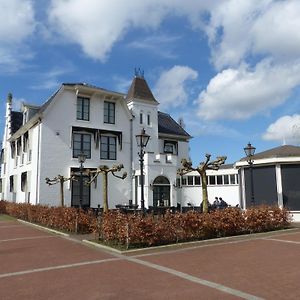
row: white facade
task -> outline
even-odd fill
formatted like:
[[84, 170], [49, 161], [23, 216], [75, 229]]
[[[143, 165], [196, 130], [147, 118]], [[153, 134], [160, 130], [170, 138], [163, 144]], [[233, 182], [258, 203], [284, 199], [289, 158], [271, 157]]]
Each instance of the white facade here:
[[[101, 89], [85, 84], [63, 84], [57, 92], [41, 107], [23, 106], [23, 113], [22, 124], [13, 130], [16, 122], [15, 117], [22, 117], [21, 113], [11, 112], [12, 98], [7, 100], [6, 123], [3, 140], [1, 173], [2, 185], [2, 199], [21, 203], [26, 202], [34, 204], [60, 205], [59, 184], [51, 186], [47, 185], [45, 180], [46, 176], [51, 179], [59, 175], [69, 177], [73, 174], [78, 174], [79, 165], [76, 153], [78, 145], [87, 148], [88, 157], [84, 163], [84, 170], [96, 168], [101, 165], [113, 166], [121, 163], [128, 174], [126, 180], [121, 180], [109, 174], [108, 179], [108, 191], [109, 207], [114, 208], [116, 204], [125, 204], [132, 203], [140, 206], [141, 195], [139, 182], [140, 168], [137, 146], [135, 136], [144, 128], [150, 137], [144, 158], [144, 185], [145, 207], [162, 205], [161, 200], [169, 200], [164, 205], [175, 206], [180, 202], [177, 198], [178, 194], [173, 185], [176, 181], [176, 175], [181, 159], [188, 157], [188, 142], [190, 137], [169, 115], [158, 112], [158, 103], [153, 97], [151, 93], [140, 98], [133, 93], [126, 95]], [[97, 184], [92, 183], [84, 196], [89, 198], [85, 206], [96, 207], [103, 204], [101, 174], [97, 179]], [[66, 206], [76, 206], [75, 196], [78, 186], [76, 181], [67, 181], [64, 185], [64, 200]], [[163, 129], [159, 131], [158, 118], [163, 122], [169, 121], [176, 131], [167, 133]], [[106, 122], [107, 110], [111, 105], [109, 114], [113, 113], [113, 122]], [[168, 188], [155, 179], [158, 177], [168, 182]], [[136, 80], [140, 80], [137, 84], [147, 85], [143, 78], [135, 78], [133, 84]], [[82, 108], [79, 114], [85, 115], [82, 119], [78, 118], [78, 110]], [[102, 155], [112, 156], [107, 159], [101, 158]], [[133, 90], [140, 87], [133, 86]]]

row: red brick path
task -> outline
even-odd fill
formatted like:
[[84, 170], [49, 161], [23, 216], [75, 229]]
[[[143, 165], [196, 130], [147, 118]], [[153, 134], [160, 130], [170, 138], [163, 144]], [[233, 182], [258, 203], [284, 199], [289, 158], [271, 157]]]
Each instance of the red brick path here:
[[149, 254], [132, 254], [128, 256], [112, 254], [32, 227], [15, 221], [0, 222], [0, 299], [44, 299], [179, 299], [256, 299], [300, 299], [300, 261], [300, 231], [279, 232], [275, 234], [254, 236], [243, 239], [227, 239], [220, 242], [214, 242], [207, 245], [203, 243], [189, 248], [176, 250], [155, 250]]

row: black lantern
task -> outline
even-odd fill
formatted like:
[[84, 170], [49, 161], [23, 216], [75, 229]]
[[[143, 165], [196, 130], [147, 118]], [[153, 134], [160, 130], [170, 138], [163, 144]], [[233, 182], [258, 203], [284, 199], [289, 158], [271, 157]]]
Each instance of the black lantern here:
[[254, 190], [253, 173], [253, 162], [254, 162], [252, 158], [255, 152], [256, 149], [253, 145], [252, 147], [250, 141], [244, 149], [245, 153], [247, 157], [247, 161], [249, 165], [250, 171], [251, 196], [251, 204], [252, 206], [255, 204], [254, 201]]
[[141, 131], [141, 133], [136, 135], [136, 139], [138, 147], [142, 148], [146, 147], [150, 137], [148, 134], [146, 134], [144, 127]]
[[140, 148], [140, 152], [138, 152], [140, 164], [140, 174], [141, 194], [141, 208], [143, 212], [145, 211], [144, 196], [144, 179], [143, 170], [144, 156], [145, 152], [144, 149], [147, 145], [150, 138], [151, 137], [147, 134], [146, 133], [144, 127], [141, 131], [141, 133], [136, 135], [137, 146]]
[[79, 207], [82, 208], [83, 196], [83, 164], [86, 160], [87, 155], [86, 157], [85, 153], [82, 152], [78, 154], [78, 161], [80, 165], [80, 178], [79, 201]]
[[256, 149], [254, 146], [252, 146], [250, 142], [249, 142], [245, 148], [244, 149], [245, 153], [247, 157], [247, 158], [251, 160], [251, 158], [254, 154]]

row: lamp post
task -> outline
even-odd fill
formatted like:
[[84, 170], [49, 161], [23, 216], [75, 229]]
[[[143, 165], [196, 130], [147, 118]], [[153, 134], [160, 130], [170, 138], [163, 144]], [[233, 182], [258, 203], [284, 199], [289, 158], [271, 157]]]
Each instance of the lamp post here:
[[255, 152], [256, 149], [253, 145], [252, 147], [250, 141], [244, 149], [245, 153], [247, 157], [247, 161], [249, 165], [250, 171], [251, 196], [251, 204], [253, 207], [254, 203], [254, 191], [253, 174], [253, 164], [254, 160], [252, 158]]
[[84, 163], [86, 159], [86, 155], [82, 152], [78, 155], [78, 161], [80, 165], [80, 178], [79, 195], [79, 207], [82, 208], [83, 196], [83, 163]]
[[144, 155], [145, 153], [144, 148], [146, 147], [150, 137], [148, 134], [146, 134], [144, 127], [141, 131], [141, 133], [136, 135], [137, 146], [140, 148], [140, 151], [138, 152], [140, 165], [140, 174], [141, 194], [141, 208], [144, 213], [145, 208], [144, 193], [144, 178], [143, 174], [144, 160]]

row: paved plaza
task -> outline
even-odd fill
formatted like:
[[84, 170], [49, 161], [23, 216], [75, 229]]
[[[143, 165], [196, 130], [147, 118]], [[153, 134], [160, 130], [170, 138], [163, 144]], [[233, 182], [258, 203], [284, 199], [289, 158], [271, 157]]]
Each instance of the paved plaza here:
[[300, 299], [299, 281], [300, 277], [300, 232], [299, 228], [284, 231], [214, 240], [205, 242], [191, 243], [184, 246], [166, 247], [126, 253], [112, 252], [85, 244], [76, 239], [51, 233], [17, 221], [0, 221], [0, 300], [34, 299], [179, 299]]

